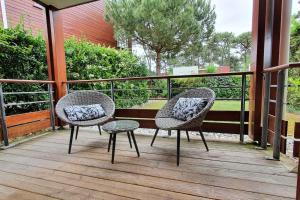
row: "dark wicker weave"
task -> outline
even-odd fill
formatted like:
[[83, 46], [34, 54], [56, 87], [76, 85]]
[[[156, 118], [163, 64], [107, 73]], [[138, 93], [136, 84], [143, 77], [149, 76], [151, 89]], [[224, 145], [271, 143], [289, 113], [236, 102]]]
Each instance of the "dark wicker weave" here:
[[[168, 131], [173, 130], [177, 130], [177, 144], [178, 152], [177, 163], [179, 166], [179, 160], [180, 130], [185, 130], [194, 129], [199, 130], [200, 134], [208, 152], [208, 148], [205, 139], [201, 130], [201, 127], [206, 116], [209, 111], [213, 105], [215, 98], [215, 92], [208, 88], [199, 88], [197, 89], [192, 89], [179, 94], [170, 100], [168, 102], [157, 114], [155, 118], [155, 123], [158, 128], [156, 131], [152, 141], [151, 146], [153, 145], [155, 139], [159, 129], [168, 130]], [[178, 120], [172, 117], [172, 112], [173, 108], [180, 97], [189, 98], [207, 98], [208, 102], [204, 109], [196, 116], [190, 120], [184, 121]], [[187, 134], [188, 137], [188, 131]]]
[[[106, 122], [113, 117], [115, 110], [115, 105], [112, 99], [106, 95], [102, 93], [94, 91], [79, 91], [77, 92], [71, 93], [65, 96], [59, 100], [55, 108], [57, 116], [63, 121], [70, 125], [71, 127], [71, 131], [69, 147], [69, 154], [71, 151], [72, 141], [73, 139], [74, 127], [77, 127], [76, 136], [77, 139], [78, 129], [81, 125], [81, 127], [93, 126], [98, 125], [98, 127]], [[85, 121], [70, 121], [67, 117], [64, 110], [65, 107], [75, 105], [90, 105], [92, 104], [101, 104], [101, 105], [105, 111], [106, 115], [104, 117], [96, 119]], [[99, 132], [101, 129], [99, 127]]]

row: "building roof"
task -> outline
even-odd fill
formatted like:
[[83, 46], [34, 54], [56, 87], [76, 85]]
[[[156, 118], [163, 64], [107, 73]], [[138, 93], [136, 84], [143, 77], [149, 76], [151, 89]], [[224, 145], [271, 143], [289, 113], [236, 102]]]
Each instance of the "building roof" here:
[[97, 0], [33, 0], [36, 2], [46, 7], [53, 7], [51, 8], [59, 10], [72, 7], [83, 4], [95, 1]]

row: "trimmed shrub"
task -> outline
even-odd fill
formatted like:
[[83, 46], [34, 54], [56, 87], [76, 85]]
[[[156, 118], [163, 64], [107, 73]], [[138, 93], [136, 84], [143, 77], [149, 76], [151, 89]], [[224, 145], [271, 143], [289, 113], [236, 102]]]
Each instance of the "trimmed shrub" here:
[[[45, 43], [41, 35], [34, 36], [21, 25], [19, 25], [13, 28], [3, 29], [0, 25], [0, 78], [7, 79], [26, 79], [30, 80], [37, 79], [47, 79], [48, 74], [46, 60], [46, 52]], [[18, 92], [41, 91], [47, 89], [47, 85], [30, 84], [4, 84], [2, 89], [6, 92]], [[47, 99], [47, 95], [41, 95], [24, 94], [20, 95], [5, 95], [5, 102], [24, 102], [41, 101]], [[30, 104], [28, 105], [12, 106], [6, 108], [7, 115], [13, 114], [33, 111], [45, 108], [48, 105], [42, 104]]]
[[[137, 57], [133, 55], [129, 52], [124, 50], [118, 50], [111, 48], [107, 48], [87, 41], [83, 39], [80, 40], [72, 38], [65, 41], [66, 58], [68, 79], [72, 80], [87, 79], [108, 79], [113, 78], [136, 77], [147, 76], [147, 69], [145, 65], [140, 63]], [[115, 83], [115, 92], [116, 106], [124, 108], [130, 107], [144, 103], [148, 100], [149, 95], [149, 91], [145, 90], [147, 87], [147, 81], [120, 81]], [[107, 90], [106, 93], [110, 96], [110, 82], [106, 83], [85, 84], [77, 85], [72, 85], [69, 89], [88, 89]]]

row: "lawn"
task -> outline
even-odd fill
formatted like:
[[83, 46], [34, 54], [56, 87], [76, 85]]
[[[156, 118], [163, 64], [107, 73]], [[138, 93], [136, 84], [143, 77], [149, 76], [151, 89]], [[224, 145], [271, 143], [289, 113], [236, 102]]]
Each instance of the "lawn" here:
[[[216, 100], [212, 109], [215, 110], [240, 110], [240, 101], [231, 101], [221, 100]], [[300, 122], [300, 115], [298, 114], [286, 112], [285, 119], [288, 120], [288, 135], [293, 135], [294, 133], [294, 126], [295, 122]], [[149, 101], [143, 105], [138, 107], [138, 108], [145, 109], [160, 109], [166, 102], [166, 100], [151, 100]], [[249, 107], [249, 103], [247, 100], [246, 105], [246, 109], [247, 111]]]
[[[216, 100], [214, 104], [212, 109], [215, 110], [240, 110], [240, 101], [232, 101], [220, 100]], [[160, 109], [166, 102], [166, 100], [151, 100], [149, 101], [143, 105], [137, 108], [148, 109]], [[248, 110], [249, 104], [247, 100], [246, 105], [246, 110]]]

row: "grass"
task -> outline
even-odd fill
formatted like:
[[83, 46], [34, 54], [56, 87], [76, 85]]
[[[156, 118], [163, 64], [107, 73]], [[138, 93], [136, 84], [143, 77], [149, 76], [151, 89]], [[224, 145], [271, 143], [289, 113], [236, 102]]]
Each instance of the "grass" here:
[[[234, 110], [239, 111], [240, 109], [240, 101], [235, 101], [217, 100], [217, 102], [216, 100], [212, 109], [215, 110]], [[162, 106], [168, 101], [164, 100], [152, 100], [139, 107], [137, 108], [146, 109], [158, 109], [162, 108]], [[247, 100], [245, 107], [247, 111], [249, 107], [249, 104]]]
[[[233, 101], [219, 100], [215, 101], [213, 108], [211, 109], [214, 110], [234, 110], [239, 111], [240, 109], [240, 101]], [[286, 120], [288, 121], [288, 135], [292, 136], [293, 134], [294, 136], [294, 126], [295, 122], [300, 122], [300, 114], [293, 113], [289, 112], [286, 112], [285, 119]], [[137, 107], [139, 108], [144, 109], [160, 109], [166, 102], [166, 100], [150, 100], [150, 101], [141, 106]], [[245, 107], [247, 111], [249, 108], [249, 102], [247, 101]]]

